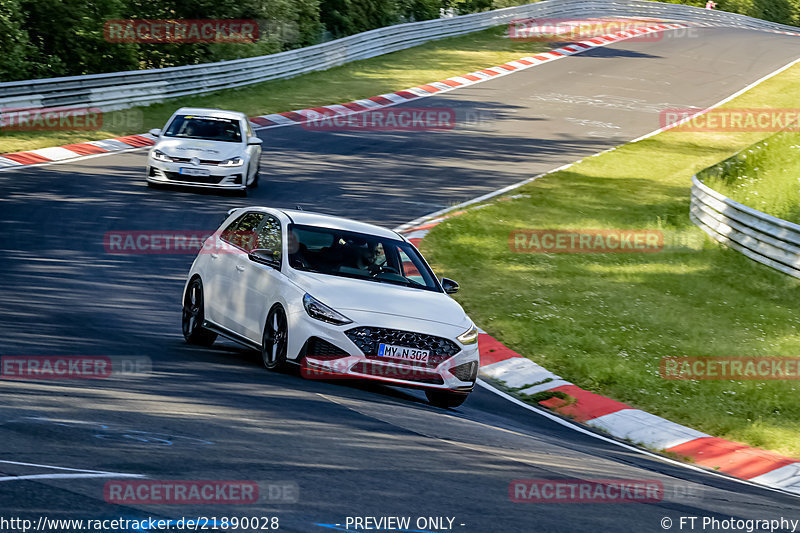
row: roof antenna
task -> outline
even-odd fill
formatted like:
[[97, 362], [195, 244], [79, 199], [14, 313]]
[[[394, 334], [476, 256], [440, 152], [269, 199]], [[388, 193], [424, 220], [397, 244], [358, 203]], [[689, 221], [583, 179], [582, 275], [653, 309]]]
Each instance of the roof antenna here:
[[296, 206], [296, 210], [301, 211], [303, 211], [303, 209], [301, 205], [297, 204]]

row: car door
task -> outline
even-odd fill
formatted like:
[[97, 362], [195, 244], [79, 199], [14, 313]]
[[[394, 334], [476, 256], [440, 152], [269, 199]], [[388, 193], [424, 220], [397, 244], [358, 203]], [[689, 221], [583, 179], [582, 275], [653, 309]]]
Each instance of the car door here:
[[238, 318], [244, 314], [243, 303], [240, 297], [240, 291], [241, 275], [244, 268], [242, 264], [248, 262], [247, 253], [255, 246], [257, 230], [266, 214], [261, 212], [250, 211], [243, 214], [239, 217], [220, 234], [219, 239], [220, 243], [214, 250], [210, 251], [214, 274], [211, 279], [213, 285], [214, 312], [212, 321], [239, 334], [243, 334], [238, 324], [242, 321]]
[[204, 294], [204, 310], [205, 318], [216, 324], [222, 325], [224, 313], [223, 311], [224, 305], [222, 298], [224, 294], [223, 284], [224, 286], [223, 266], [224, 260], [221, 256], [231, 245], [226, 236], [232, 234], [242, 217], [239, 216], [205, 241], [200, 253], [204, 255], [203, 262], [205, 266], [202, 279]]
[[[238, 309], [243, 312], [236, 315], [238, 332], [255, 342], [260, 343], [263, 331], [263, 324], [269, 310], [278, 299], [278, 295], [285, 280], [284, 274], [280, 271], [280, 267], [271, 266], [253, 261], [245, 256], [238, 259], [237, 297], [241, 300]], [[279, 252], [278, 257], [282, 262], [283, 252], [283, 245], [282, 226], [278, 218], [272, 215], [265, 214], [257, 231], [255, 247]]]

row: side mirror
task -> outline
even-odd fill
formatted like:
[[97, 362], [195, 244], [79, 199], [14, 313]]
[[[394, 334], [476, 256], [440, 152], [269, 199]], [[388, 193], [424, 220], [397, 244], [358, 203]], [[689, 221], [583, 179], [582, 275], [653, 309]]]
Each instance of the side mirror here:
[[280, 252], [267, 249], [253, 249], [248, 253], [248, 257], [251, 261], [269, 266], [280, 270], [281, 263], [280, 258]]
[[254, 137], [248, 137], [247, 142], [248, 145], [261, 145], [263, 141], [258, 137], [252, 136]]
[[446, 278], [442, 278], [441, 283], [442, 287], [447, 294], [453, 294], [458, 292], [459, 288], [459, 284], [453, 280]]
[[160, 129], [152, 129], [148, 132], [152, 135], [156, 137], [160, 137], [162, 133], [162, 130]]

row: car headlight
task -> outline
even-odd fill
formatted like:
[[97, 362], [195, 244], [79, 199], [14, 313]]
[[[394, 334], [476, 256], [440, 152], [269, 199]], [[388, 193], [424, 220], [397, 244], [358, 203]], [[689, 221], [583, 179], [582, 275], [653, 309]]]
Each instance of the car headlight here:
[[457, 337], [458, 341], [465, 345], [473, 344], [477, 342], [479, 334], [477, 327], [473, 324], [468, 330]]
[[153, 150], [151, 154], [153, 158], [159, 161], [170, 162], [172, 162], [172, 158], [160, 150], [155, 149], [157, 150]]
[[306, 311], [311, 317], [321, 321], [337, 325], [341, 325], [350, 323], [353, 321], [322, 303], [307, 293], [303, 296], [303, 303]]
[[219, 163], [219, 166], [226, 167], [237, 167], [243, 165], [244, 161], [242, 157], [235, 157], [230, 159], [224, 160]]

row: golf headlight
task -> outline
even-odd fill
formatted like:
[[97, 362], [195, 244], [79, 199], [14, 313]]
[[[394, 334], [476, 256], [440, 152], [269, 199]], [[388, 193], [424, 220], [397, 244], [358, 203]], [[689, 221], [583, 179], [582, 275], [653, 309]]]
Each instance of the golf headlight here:
[[235, 157], [230, 159], [224, 160], [219, 163], [219, 166], [226, 167], [235, 167], [242, 166], [244, 162], [243, 158], [239, 157]]
[[465, 345], [473, 344], [477, 342], [479, 333], [477, 327], [473, 324], [467, 331], [457, 337], [458, 341]]
[[353, 321], [312, 297], [310, 294], [306, 293], [303, 298], [303, 304], [309, 316], [321, 321], [337, 325], [341, 325], [350, 323]]
[[168, 162], [172, 162], [172, 158], [160, 150], [153, 150], [152, 153], [152, 157], [157, 160], [159, 161]]

